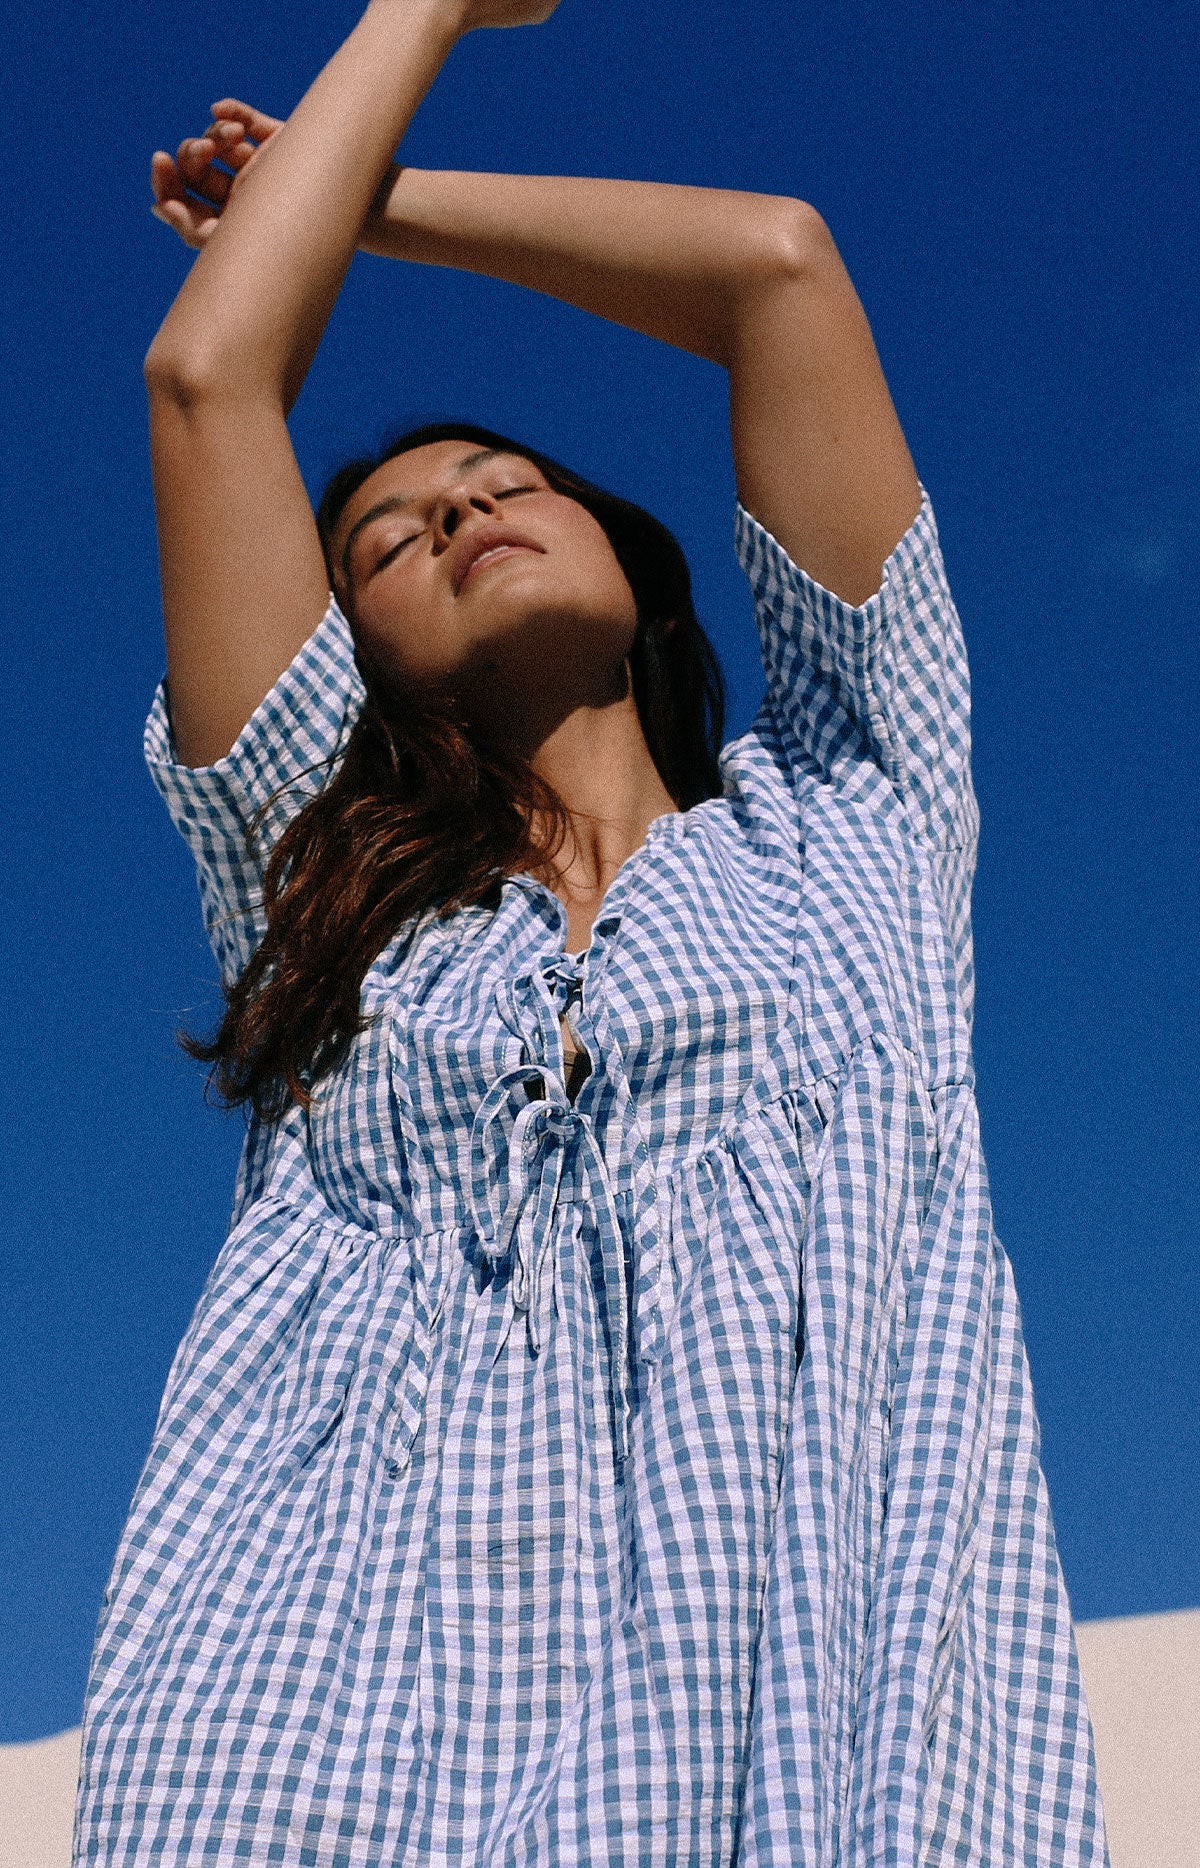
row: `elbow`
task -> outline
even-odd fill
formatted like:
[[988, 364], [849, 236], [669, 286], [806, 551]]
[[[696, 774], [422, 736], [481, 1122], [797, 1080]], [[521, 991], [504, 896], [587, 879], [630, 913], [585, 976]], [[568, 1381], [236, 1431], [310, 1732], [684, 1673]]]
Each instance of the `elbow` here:
[[167, 339], [161, 331], [151, 345], [143, 366], [145, 385], [152, 407], [170, 407], [186, 414], [210, 398], [219, 385], [222, 375], [211, 360], [194, 348], [188, 348]]
[[276, 376], [246, 347], [237, 350], [229, 343], [173, 334], [168, 321], [152, 342], [142, 366], [146, 388], [152, 409], [170, 409], [189, 416], [213, 405], [235, 399], [245, 401], [276, 387]]
[[723, 253], [719, 291], [711, 294], [709, 310], [714, 320], [699, 353], [729, 369], [745, 329], [759, 320], [764, 304], [805, 297], [827, 280], [840, 262], [829, 230], [815, 208], [799, 198], [729, 191], [725, 197], [727, 238]]
[[803, 311], [839, 288], [839, 281], [845, 281], [845, 270], [830, 232], [818, 211], [805, 201], [791, 197], [759, 195], [743, 198], [747, 206], [740, 216], [744, 237], [730, 286], [722, 348], [708, 353], [730, 370], [748, 340], [754, 344], [761, 340], [764, 312], [772, 321], [781, 309]]
[[764, 217], [763, 256], [764, 270], [772, 283], [812, 281], [821, 277], [838, 258], [832, 235], [818, 211], [806, 201], [788, 197], [769, 197], [769, 206]]

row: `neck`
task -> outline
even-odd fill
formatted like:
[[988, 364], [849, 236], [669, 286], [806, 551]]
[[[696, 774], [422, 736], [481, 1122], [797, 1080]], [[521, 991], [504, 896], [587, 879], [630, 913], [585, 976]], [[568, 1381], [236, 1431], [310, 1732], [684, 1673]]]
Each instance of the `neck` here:
[[578, 921], [591, 925], [587, 910], [594, 911], [619, 868], [642, 844], [651, 821], [677, 808], [652, 759], [637, 711], [630, 682], [621, 697], [602, 705], [579, 705], [566, 714], [540, 739], [529, 760], [535, 772], [551, 786], [566, 807], [568, 818], [567, 838], [543, 876]]

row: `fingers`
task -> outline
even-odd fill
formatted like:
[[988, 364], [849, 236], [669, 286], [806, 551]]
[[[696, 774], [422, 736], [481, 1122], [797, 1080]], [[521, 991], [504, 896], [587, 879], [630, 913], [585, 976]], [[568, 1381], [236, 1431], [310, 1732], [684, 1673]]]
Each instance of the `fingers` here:
[[186, 206], [194, 205], [190, 202], [185, 181], [174, 158], [162, 151], [156, 151], [151, 159], [150, 180], [155, 207], [162, 207], [170, 203]]
[[478, 27], [510, 27], [544, 23], [555, 11], [560, 0], [472, 0], [468, 30]]
[[195, 249], [209, 237], [238, 179], [282, 122], [234, 99], [221, 99], [212, 106], [213, 121], [200, 136], [184, 139], [173, 157], [160, 150], [151, 158], [152, 213]]
[[212, 105], [211, 112], [214, 119], [235, 121], [243, 126], [245, 134], [260, 143], [268, 138], [282, 126], [282, 120], [274, 118], [236, 99], [227, 98], [219, 100]]
[[175, 232], [190, 247], [196, 250], [200, 249], [218, 224], [218, 216], [206, 214], [174, 199], [152, 206], [151, 213]]
[[174, 161], [166, 152], [156, 151], [151, 158], [150, 173], [151, 187], [157, 204], [161, 204], [163, 200], [175, 197], [182, 193], [183, 184]]
[[259, 146], [246, 139], [239, 124], [232, 122], [214, 123], [201, 137], [186, 139], [179, 147], [177, 163], [189, 187], [206, 198], [223, 205], [227, 200], [236, 176], [249, 165]]
[[174, 159], [161, 150], [153, 156], [151, 166], [151, 182], [154, 199], [151, 212], [191, 247], [197, 249], [203, 244], [217, 224], [218, 216], [210, 204], [200, 202], [188, 195]]
[[151, 182], [157, 201], [168, 197], [185, 200], [190, 196], [199, 197], [204, 203], [221, 208], [228, 200], [238, 173], [246, 167], [256, 152], [255, 146], [242, 139], [236, 126], [226, 125], [202, 136], [185, 139], [179, 146], [174, 159], [159, 151], [151, 160]]
[[162, 150], [155, 152], [151, 160], [150, 179], [153, 198], [152, 212], [193, 248], [198, 248], [211, 234], [233, 183], [233, 178], [214, 166], [217, 146], [202, 138], [185, 141], [174, 158]]
[[214, 151], [201, 139], [189, 139], [181, 143], [174, 158], [174, 169], [179, 181], [178, 193], [200, 197], [202, 201], [211, 206], [223, 206], [228, 197], [231, 179], [225, 172], [214, 166]]

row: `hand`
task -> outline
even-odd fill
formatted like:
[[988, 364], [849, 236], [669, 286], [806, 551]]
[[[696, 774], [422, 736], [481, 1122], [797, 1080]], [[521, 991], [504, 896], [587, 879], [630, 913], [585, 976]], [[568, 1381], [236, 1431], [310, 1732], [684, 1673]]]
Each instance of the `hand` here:
[[467, 32], [484, 27], [511, 27], [544, 23], [556, 9], [560, 0], [465, 0], [463, 31]]
[[174, 158], [162, 151], [155, 152], [151, 162], [152, 212], [194, 249], [199, 249], [215, 229], [222, 211], [261, 148], [280, 127], [282, 122], [234, 99], [222, 99], [212, 106], [213, 123], [199, 136], [181, 142]]

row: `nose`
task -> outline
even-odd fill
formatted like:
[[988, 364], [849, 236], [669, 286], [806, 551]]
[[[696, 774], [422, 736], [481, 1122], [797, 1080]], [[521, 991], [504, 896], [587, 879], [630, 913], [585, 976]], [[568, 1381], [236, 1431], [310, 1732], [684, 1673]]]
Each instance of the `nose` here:
[[447, 544], [452, 539], [465, 517], [472, 511], [492, 516], [498, 509], [497, 501], [490, 494], [477, 490], [472, 492], [460, 486], [446, 490], [438, 502], [434, 519], [435, 537], [440, 544]]

